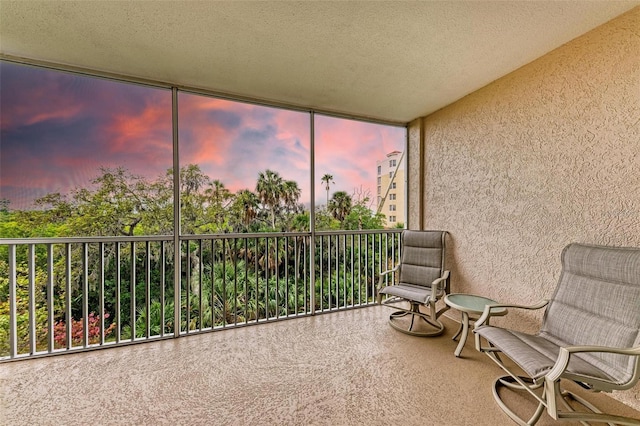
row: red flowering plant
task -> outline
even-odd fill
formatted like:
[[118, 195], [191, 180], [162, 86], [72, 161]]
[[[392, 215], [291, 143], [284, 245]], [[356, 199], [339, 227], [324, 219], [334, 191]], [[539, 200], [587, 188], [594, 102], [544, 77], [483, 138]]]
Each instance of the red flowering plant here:
[[[89, 344], [95, 344], [100, 342], [101, 331], [100, 324], [100, 316], [92, 312], [89, 315], [87, 320]], [[77, 320], [72, 319], [71, 330], [72, 346], [82, 345], [84, 338], [84, 323], [83, 319]], [[58, 321], [54, 326], [54, 339], [57, 345], [63, 347], [67, 345], [67, 334], [66, 323], [63, 321]], [[112, 333], [116, 327], [115, 321], [104, 330], [104, 337], [106, 338]], [[105, 313], [104, 316], [105, 319], [109, 318], [109, 313]]]

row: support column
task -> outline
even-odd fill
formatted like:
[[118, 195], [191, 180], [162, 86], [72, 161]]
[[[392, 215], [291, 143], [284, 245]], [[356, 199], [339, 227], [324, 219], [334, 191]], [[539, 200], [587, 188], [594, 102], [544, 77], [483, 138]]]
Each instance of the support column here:
[[407, 164], [407, 229], [418, 230], [424, 229], [424, 126], [422, 118], [418, 118], [409, 123], [407, 129], [407, 154], [406, 158]]

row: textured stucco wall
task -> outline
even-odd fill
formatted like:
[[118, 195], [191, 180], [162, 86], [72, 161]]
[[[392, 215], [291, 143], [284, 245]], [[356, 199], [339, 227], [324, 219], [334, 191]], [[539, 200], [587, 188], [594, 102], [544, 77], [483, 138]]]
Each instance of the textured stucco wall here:
[[406, 176], [407, 182], [407, 219], [406, 228], [414, 230], [422, 229], [422, 225], [421, 220], [423, 216], [422, 207], [422, 188], [423, 184], [422, 175], [422, 145], [423, 141], [422, 134], [422, 119], [418, 119], [409, 123], [407, 134], [408, 138], [407, 161], [407, 172]]
[[[453, 104], [423, 119], [421, 137], [424, 142], [423, 162], [424, 229], [447, 229], [451, 234], [448, 263], [452, 272], [452, 291], [482, 294], [501, 301], [527, 304], [550, 296], [559, 276], [561, 250], [568, 243], [577, 242], [640, 247], [640, 11], [639, 7], [582, 36]], [[528, 331], [538, 328], [540, 316], [514, 313], [501, 320]], [[615, 394], [618, 399], [640, 410], [640, 388], [639, 384], [630, 392]]]

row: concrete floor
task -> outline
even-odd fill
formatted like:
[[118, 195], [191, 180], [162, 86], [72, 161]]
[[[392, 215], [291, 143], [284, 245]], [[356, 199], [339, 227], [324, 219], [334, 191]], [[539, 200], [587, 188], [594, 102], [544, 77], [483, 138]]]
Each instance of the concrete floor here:
[[[183, 338], [75, 354], [0, 364], [0, 425], [59, 425], [74, 424], [119, 425], [175, 424], [268, 425], [512, 425], [493, 400], [490, 386], [501, 370], [485, 356], [476, 352], [471, 338], [459, 359], [452, 355], [457, 343], [450, 339], [459, 324], [446, 318], [447, 333], [437, 338], [415, 338], [395, 331], [386, 324], [390, 309], [378, 306], [191, 336]], [[602, 408], [626, 415], [640, 414], [605, 395], [593, 395], [588, 398]], [[540, 426], [556, 424], [545, 414]], [[525, 409], [528, 403], [515, 401]]]

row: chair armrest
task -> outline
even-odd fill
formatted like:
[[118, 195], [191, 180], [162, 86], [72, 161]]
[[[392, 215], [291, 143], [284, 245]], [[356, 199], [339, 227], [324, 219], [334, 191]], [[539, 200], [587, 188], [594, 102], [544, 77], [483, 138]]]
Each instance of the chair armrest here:
[[570, 346], [566, 347], [561, 347], [558, 357], [552, 369], [546, 374], [545, 379], [551, 382], [557, 381], [567, 368], [571, 354], [589, 352], [602, 352], [619, 354], [623, 355], [640, 356], [640, 346], [631, 348], [621, 348], [602, 346]]
[[398, 264], [392, 269], [384, 271], [379, 274], [379, 280], [377, 288], [377, 291], [381, 290], [384, 286], [383, 284], [383, 280], [384, 276], [389, 274], [398, 270], [400, 266], [400, 264]]
[[449, 270], [445, 270], [442, 276], [431, 283], [431, 293], [430, 300], [435, 301], [437, 300], [437, 296], [442, 288], [446, 285], [447, 278], [448, 279], [450, 274]]
[[540, 309], [546, 306], [550, 301], [545, 299], [533, 305], [504, 304], [496, 304], [486, 305], [482, 314], [475, 323], [474, 329], [477, 328], [485, 324], [485, 323], [492, 315], [490, 310], [497, 308], [515, 308], [520, 309], [535, 310]]

